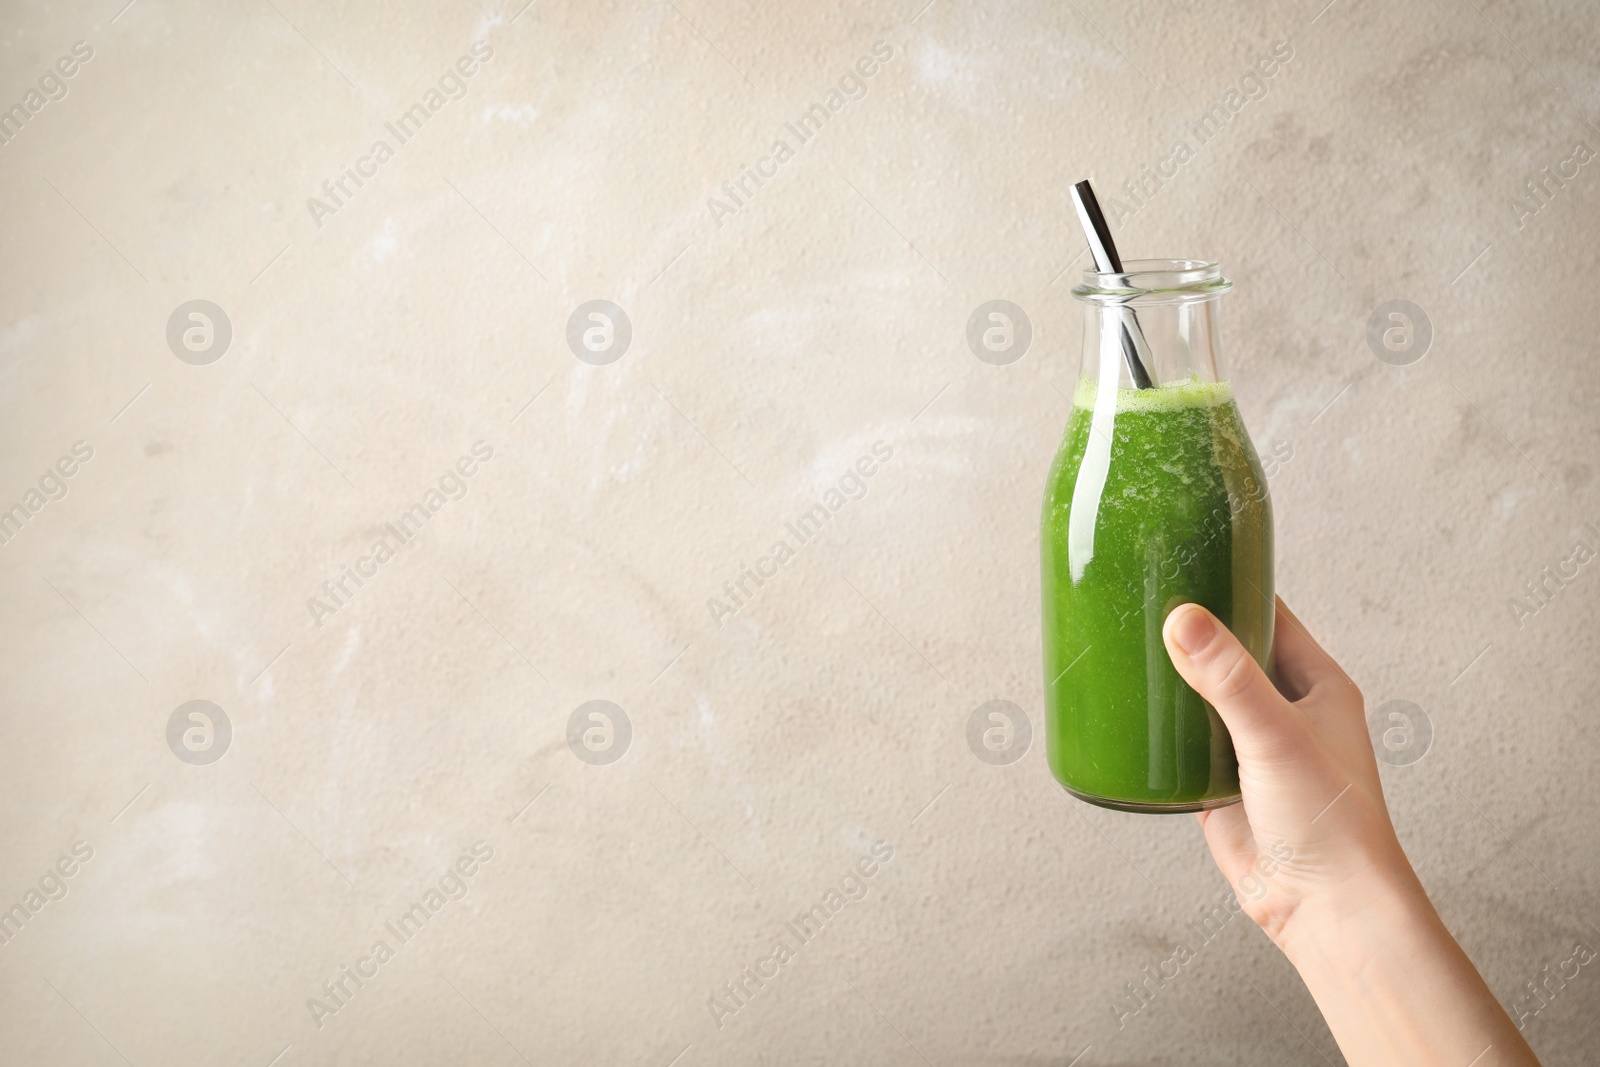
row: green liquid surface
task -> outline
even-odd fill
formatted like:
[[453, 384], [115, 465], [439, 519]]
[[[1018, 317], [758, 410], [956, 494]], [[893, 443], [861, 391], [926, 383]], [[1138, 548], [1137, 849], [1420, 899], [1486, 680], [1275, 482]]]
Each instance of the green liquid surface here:
[[1082, 381], [1046, 486], [1041, 531], [1046, 724], [1048, 763], [1059, 782], [1085, 798], [1136, 809], [1195, 810], [1239, 796], [1237, 764], [1229, 734], [1214, 709], [1178, 676], [1162, 643], [1161, 628], [1170, 610], [1187, 601], [1204, 605], [1230, 628], [1265, 668], [1269, 665], [1274, 611], [1272, 521], [1264, 477], [1227, 382], [1182, 382], [1147, 390], [1119, 389], [1097, 397], [1097, 382]]

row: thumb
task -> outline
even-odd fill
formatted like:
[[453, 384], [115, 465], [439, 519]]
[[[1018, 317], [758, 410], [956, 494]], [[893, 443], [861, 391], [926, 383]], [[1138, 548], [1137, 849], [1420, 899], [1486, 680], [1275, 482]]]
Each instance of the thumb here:
[[1241, 760], [1276, 761], [1292, 756], [1306, 736], [1306, 724], [1273, 685], [1249, 651], [1207, 609], [1193, 603], [1179, 606], [1170, 613], [1163, 627], [1164, 641], [1175, 668], [1187, 683], [1214, 706], [1229, 730]]

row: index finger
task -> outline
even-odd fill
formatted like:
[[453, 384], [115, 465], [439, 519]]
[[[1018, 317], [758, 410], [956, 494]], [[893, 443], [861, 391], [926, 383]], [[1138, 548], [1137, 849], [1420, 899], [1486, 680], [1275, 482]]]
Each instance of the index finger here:
[[1298, 702], [1319, 686], [1354, 685], [1352, 681], [1335, 660], [1328, 654], [1287, 606], [1279, 596], [1276, 600], [1276, 624], [1274, 638], [1275, 682], [1287, 700]]

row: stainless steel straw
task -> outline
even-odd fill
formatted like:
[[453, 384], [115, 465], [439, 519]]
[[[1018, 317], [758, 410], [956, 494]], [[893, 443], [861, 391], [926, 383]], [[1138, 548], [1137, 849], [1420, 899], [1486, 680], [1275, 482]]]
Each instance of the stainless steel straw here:
[[[1097, 271], [1103, 274], [1123, 274], [1123, 267], [1108, 226], [1089, 181], [1084, 179], [1072, 187], [1074, 204], [1087, 238]], [[1121, 336], [1124, 357], [1136, 388], [1147, 389], [1155, 387], [1147, 368], [1150, 351], [1134, 309], [1122, 307]]]

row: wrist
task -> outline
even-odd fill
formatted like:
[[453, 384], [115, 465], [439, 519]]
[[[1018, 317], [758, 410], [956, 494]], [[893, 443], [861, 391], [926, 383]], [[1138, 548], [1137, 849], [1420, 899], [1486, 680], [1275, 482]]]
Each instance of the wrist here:
[[1300, 903], [1273, 939], [1301, 974], [1320, 972], [1338, 980], [1349, 980], [1364, 970], [1377, 954], [1391, 952], [1401, 944], [1416, 946], [1438, 938], [1451, 939], [1416, 876], [1402, 855], [1398, 862], [1374, 863]]
[[1296, 969], [1320, 1009], [1349, 1064], [1396, 1064], [1460, 1067], [1494, 1047], [1497, 1064], [1538, 1065], [1512, 1021], [1447, 930], [1403, 855], [1399, 861], [1371, 867], [1301, 904], [1274, 939]]

